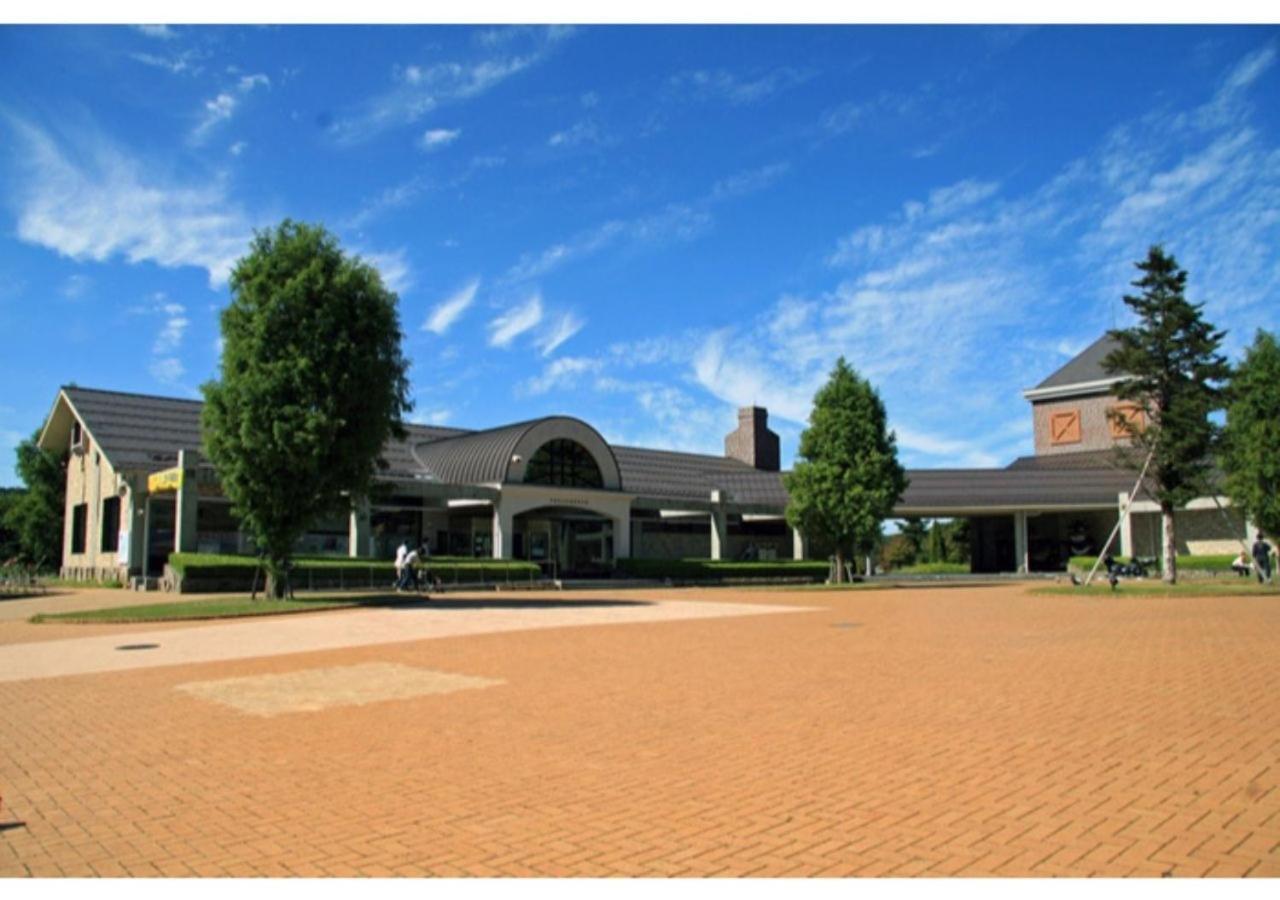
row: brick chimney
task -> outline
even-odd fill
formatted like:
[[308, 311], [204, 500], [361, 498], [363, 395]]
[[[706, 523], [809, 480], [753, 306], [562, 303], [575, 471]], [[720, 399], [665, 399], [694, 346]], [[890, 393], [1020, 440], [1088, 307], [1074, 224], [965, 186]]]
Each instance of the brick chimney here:
[[737, 429], [725, 437], [725, 456], [736, 459], [763, 471], [780, 471], [780, 443], [778, 435], [770, 430], [767, 425], [768, 413], [764, 407], [740, 407], [738, 414], [739, 424]]

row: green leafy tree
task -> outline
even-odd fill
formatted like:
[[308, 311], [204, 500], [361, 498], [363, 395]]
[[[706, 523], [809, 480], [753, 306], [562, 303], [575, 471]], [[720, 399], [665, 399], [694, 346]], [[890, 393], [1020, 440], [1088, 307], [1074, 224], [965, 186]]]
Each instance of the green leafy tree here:
[[38, 432], [30, 438], [21, 442], [16, 449], [16, 470], [26, 489], [9, 503], [4, 515], [4, 526], [15, 536], [18, 553], [39, 568], [57, 568], [62, 561], [62, 552], [67, 453], [44, 450], [38, 446]]
[[838, 581], [843, 581], [845, 557], [879, 541], [880, 523], [887, 517], [907, 486], [906, 475], [897, 458], [895, 434], [888, 430], [885, 409], [877, 391], [858, 375], [841, 356], [826, 383], [816, 394], [808, 428], [801, 435], [795, 467], [784, 479], [789, 498], [786, 514], [788, 523], [810, 539], [834, 547]]
[[22, 488], [0, 488], [0, 565], [21, 555], [21, 548], [17, 531], [9, 523], [12, 508], [19, 502], [25, 492]]
[[966, 518], [953, 520], [945, 525], [943, 533], [945, 545], [945, 562], [971, 564], [970, 531], [970, 520]]
[[905, 539], [911, 549], [911, 559], [903, 565], [910, 565], [923, 557], [925, 544], [928, 532], [928, 528], [919, 517], [911, 517], [899, 522], [899, 532]]
[[1226, 359], [1217, 352], [1226, 333], [1215, 329], [1201, 317], [1202, 304], [1191, 304], [1184, 296], [1187, 274], [1161, 246], [1152, 246], [1146, 259], [1136, 265], [1143, 277], [1131, 283], [1142, 292], [1122, 298], [1139, 320], [1134, 327], [1108, 332], [1119, 345], [1103, 360], [1103, 369], [1111, 374], [1128, 376], [1115, 388], [1118, 396], [1133, 403], [1142, 412], [1141, 422], [1112, 411], [1112, 420], [1129, 433], [1133, 448], [1123, 455], [1135, 469], [1151, 454], [1146, 480], [1148, 489], [1160, 506], [1165, 528], [1163, 579], [1170, 584], [1177, 582], [1174, 509], [1209, 491], [1213, 449], [1218, 433], [1208, 414], [1221, 406], [1221, 383], [1230, 375]]
[[916, 561], [916, 553], [909, 540], [904, 534], [899, 533], [891, 536], [883, 543], [879, 557], [882, 568], [890, 570], [908, 567]]
[[930, 527], [928, 535], [928, 546], [926, 557], [926, 562], [946, 562], [946, 542], [942, 523], [935, 520]]
[[1280, 348], [1273, 334], [1259, 330], [1244, 359], [1235, 370], [1227, 391], [1228, 405], [1223, 445], [1222, 463], [1226, 478], [1226, 491], [1232, 502], [1253, 523], [1271, 537], [1280, 536]]
[[402, 415], [410, 409], [396, 295], [387, 289], [373, 266], [343, 253], [334, 237], [323, 228], [286, 221], [273, 230], [257, 233], [248, 255], [238, 262], [230, 277], [232, 300], [221, 316], [223, 343], [220, 379], [204, 385], [203, 435], [205, 450], [238, 517], [266, 559], [268, 596], [283, 595], [285, 571], [295, 543], [318, 518], [348, 510], [350, 504], [370, 493], [384, 444], [391, 436], [403, 436]]

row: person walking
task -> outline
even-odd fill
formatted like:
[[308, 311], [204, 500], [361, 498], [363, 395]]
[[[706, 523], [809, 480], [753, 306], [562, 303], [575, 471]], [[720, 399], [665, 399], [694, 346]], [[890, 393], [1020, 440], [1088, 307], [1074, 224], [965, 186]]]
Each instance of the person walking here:
[[1271, 566], [1271, 548], [1265, 539], [1262, 532], [1258, 532], [1252, 550], [1256, 574], [1260, 583], [1270, 583], [1272, 575]]
[[404, 562], [403, 572], [400, 583], [400, 588], [405, 591], [411, 588], [415, 591], [420, 590], [417, 567], [420, 559], [420, 550], [416, 548], [407, 553]]
[[405, 560], [409, 552], [406, 542], [402, 541], [396, 550], [395, 563], [395, 586], [396, 590], [400, 590], [404, 577], [404, 572]]

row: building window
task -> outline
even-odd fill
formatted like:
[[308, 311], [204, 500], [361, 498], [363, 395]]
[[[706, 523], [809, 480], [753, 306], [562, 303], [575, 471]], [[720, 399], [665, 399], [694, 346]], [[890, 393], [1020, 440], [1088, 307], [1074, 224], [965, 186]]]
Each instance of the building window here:
[[87, 504], [78, 504], [73, 507], [72, 516], [71, 554], [83, 554], [85, 550], [87, 522]]
[[1142, 409], [1135, 404], [1127, 403], [1111, 407], [1108, 411], [1108, 420], [1112, 437], [1117, 438], [1128, 438], [1132, 433], [1142, 431], [1145, 426], [1145, 419]]
[[104, 500], [102, 504], [101, 521], [101, 537], [100, 548], [102, 552], [116, 552], [118, 548], [121, 502], [119, 497], [111, 497]]
[[1081, 431], [1080, 414], [1078, 410], [1071, 410], [1052, 414], [1050, 418], [1050, 442], [1055, 445], [1077, 443], [1081, 441]]
[[524, 483], [587, 488], [603, 488], [603, 477], [594, 457], [581, 445], [574, 441], [566, 439], [556, 439], [546, 443], [535, 452], [525, 469]]

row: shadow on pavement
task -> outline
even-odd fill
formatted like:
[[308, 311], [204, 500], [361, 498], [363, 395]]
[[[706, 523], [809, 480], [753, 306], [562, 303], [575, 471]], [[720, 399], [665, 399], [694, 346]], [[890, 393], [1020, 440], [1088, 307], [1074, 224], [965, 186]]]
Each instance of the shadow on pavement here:
[[441, 609], [457, 610], [496, 609], [522, 610], [529, 609], [571, 609], [594, 608], [637, 607], [654, 606], [652, 601], [598, 599], [568, 600], [541, 599], [537, 600], [515, 599], [450, 599], [446, 597], [405, 599], [389, 597], [379, 601], [372, 601], [368, 605], [400, 610]]

